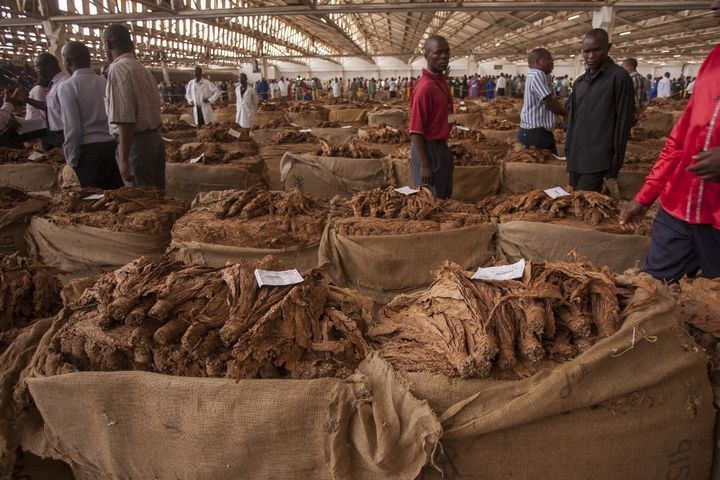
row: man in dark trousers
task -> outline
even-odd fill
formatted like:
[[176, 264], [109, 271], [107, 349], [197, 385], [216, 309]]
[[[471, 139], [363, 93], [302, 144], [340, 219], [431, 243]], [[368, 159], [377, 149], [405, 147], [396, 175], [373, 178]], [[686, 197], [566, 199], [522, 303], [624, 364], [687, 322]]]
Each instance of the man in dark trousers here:
[[432, 34], [425, 42], [425, 57], [427, 61], [427, 69], [423, 69], [421, 78], [416, 84], [411, 101], [409, 130], [411, 135], [411, 149], [413, 177], [416, 186], [424, 185], [429, 186], [434, 197], [445, 199], [452, 196], [454, 162], [453, 155], [447, 144], [451, 129], [448, 118], [453, 109], [452, 99], [446, 75], [450, 57], [450, 48], [446, 38]]
[[635, 101], [633, 83], [627, 71], [617, 64], [608, 56], [610, 48], [608, 33], [601, 29], [594, 29], [587, 34], [582, 45], [582, 53], [588, 70], [575, 81], [571, 97], [568, 121], [566, 146], [567, 168], [571, 187], [577, 190], [601, 191], [605, 183], [611, 192], [617, 193], [617, 176], [623, 164], [627, 141], [634, 122]]
[[[620, 224], [629, 230], [636, 227], [636, 219], [643, 217], [648, 208], [658, 199], [661, 207], [654, 221], [651, 245], [643, 266], [644, 271], [665, 282], [676, 282], [686, 275], [693, 276], [700, 271], [705, 278], [720, 278], [720, 46], [716, 46], [706, 59], [699, 71], [691, 98], [682, 116], [668, 138], [663, 150], [640, 191], [632, 201], [628, 202], [621, 213]], [[715, 0], [712, 5], [716, 18], [720, 21], [720, 0]]]

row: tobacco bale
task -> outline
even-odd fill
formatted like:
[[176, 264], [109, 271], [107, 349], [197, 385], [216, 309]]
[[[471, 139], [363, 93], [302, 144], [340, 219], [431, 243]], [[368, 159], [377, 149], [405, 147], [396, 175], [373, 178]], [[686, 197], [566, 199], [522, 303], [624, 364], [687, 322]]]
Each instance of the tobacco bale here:
[[[155, 188], [124, 187], [119, 189], [105, 191], [92, 188], [87, 188], [63, 193], [54, 197], [49, 210], [44, 216], [54, 223], [67, 225], [78, 224], [113, 231], [146, 233], [151, 235], [169, 231], [175, 221], [188, 209], [187, 202], [165, 198], [162, 190]], [[103, 198], [96, 200], [85, 200], [89, 195], [102, 194]]]
[[416, 294], [399, 296], [380, 311], [377, 323], [368, 328], [368, 336], [385, 358], [401, 371], [427, 371], [453, 377], [519, 377], [545, 366], [571, 359], [583, 348], [598, 338], [614, 334], [620, 326], [619, 291], [609, 270], [596, 268], [583, 259], [572, 261], [528, 265], [522, 280], [492, 281], [472, 281], [471, 274], [455, 264], [447, 263], [433, 273], [435, 281], [427, 290]]
[[[506, 222], [516, 220], [523, 220], [543, 222], [549, 222], [578, 221], [594, 227], [598, 230], [610, 233], [628, 233], [621, 229], [618, 223], [620, 208], [619, 204], [608, 196], [596, 192], [586, 191], [571, 192], [571, 195], [553, 199], [542, 190], [533, 190], [529, 192], [509, 195], [504, 194], [489, 197], [478, 202], [477, 208], [491, 218]], [[646, 222], [637, 230], [629, 233], [640, 235], [649, 234], [651, 227], [650, 222]]]
[[287, 144], [310, 143], [315, 143], [320, 140], [309, 132], [300, 132], [296, 130], [281, 130], [273, 135], [271, 142], [274, 144]]
[[[196, 129], [196, 138], [202, 142], [225, 142], [229, 143], [246, 142], [250, 142], [249, 132], [246, 130], [238, 128], [237, 124], [229, 122], [223, 123], [215, 123], [203, 125], [203, 126]], [[231, 128], [240, 133], [239, 138], [229, 134]]]
[[431, 192], [423, 187], [419, 193], [407, 196], [395, 191], [393, 187], [374, 189], [356, 194], [349, 200], [336, 206], [336, 214], [332, 220], [333, 226], [338, 233], [346, 236], [361, 235], [392, 235], [454, 229], [484, 223], [485, 217], [472, 205], [453, 200], [441, 200], [433, 198]]
[[4, 351], [19, 332], [21, 328], [26, 326], [36, 319], [43, 318], [56, 314], [62, 306], [61, 292], [62, 286], [54, 270], [44, 266], [35, 260], [15, 255], [1, 255], [0, 260], [0, 352]]
[[392, 127], [383, 123], [379, 125], [364, 127], [358, 131], [357, 138], [370, 143], [406, 143], [410, 141], [410, 135], [405, 129]]
[[527, 149], [518, 144], [510, 151], [503, 161], [506, 162], [531, 163], [547, 164], [550, 163], [562, 163], [562, 161], [554, 155], [551, 151], [534, 147]]
[[258, 156], [259, 150], [258, 146], [253, 140], [241, 142], [231, 143], [187, 143], [175, 149], [171, 149], [166, 156], [167, 163], [188, 163], [192, 160], [202, 155], [202, 157], [197, 163], [208, 165], [230, 165], [242, 167], [251, 173], [262, 175], [263, 171], [263, 164], [262, 159]]
[[271, 248], [275, 249], [308, 245], [319, 241], [329, 212], [329, 203], [306, 195], [299, 190], [284, 192], [270, 191], [258, 186], [245, 191], [236, 190], [224, 192], [222, 196], [216, 200], [199, 204], [193, 208], [176, 222], [172, 234], [173, 240], [181, 242], [199, 242], [251, 248]]
[[716, 386], [720, 386], [720, 349], [717, 345], [720, 341], [720, 279], [695, 278], [695, 279], [684, 278], [680, 281], [678, 301], [684, 326], [698, 344], [710, 357], [710, 372], [712, 384]]
[[483, 125], [485, 129], [505, 131], [518, 129], [519, 125], [506, 119], [493, 119], [484, 121]]
[[328, 142], [322, 139], [319, 139], [320, 147], [317, 152], [318, 156], [345, 158], [382, 158], [386, 156], [381, 151], [361, 144], [354, 139], [352, 139], [342, 145], [332, 145]]
[[[102, 275], [91, 289], [87, 289], [76, 305], [67, 310], [67, 320], [38, 355], [39, 374], [54, 375], [71, 371], [145, 370], [174, 375], [207, 377], [256, 378], [269, 374], [293, 378], [315, 378], [319, 376], [348, 376], [369, 351], [362, 329], [371, 321], [372, 304], [370, 300], [333, 286], [319, 273], [306, 273], [302, 285], [257, 288], [253, 273], [255, 268], [277, 270], [283, 268], [273, 258], [229, 264], [223, 268], [188, 266], [165, 257], [155, 260], [143, 257], [115, 271]], [[123, 320], [108, 319], [111, 311], [120, 304], [124, 313], [134, 306]], [[146, 313], [130, 321], [130, 313], [138, 308]]]

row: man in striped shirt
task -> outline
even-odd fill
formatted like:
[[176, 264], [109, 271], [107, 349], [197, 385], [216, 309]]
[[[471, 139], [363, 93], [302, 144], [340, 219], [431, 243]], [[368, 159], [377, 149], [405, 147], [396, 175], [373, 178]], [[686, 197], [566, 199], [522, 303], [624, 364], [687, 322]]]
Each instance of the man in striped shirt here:
[[554, 95], [549, 75], [555, 67], [551, 53], [543, 48], [536, 48], [528, 56], [529, 70], [525, 85], [524, 97], [519, 134], [519, 140], [527, 148], [534, 147], [548, 150], [557, 155], [557, 150], [553, 132], [556, 122], [556, 115], [566, 116], [567, 112]]
[[645, 109], [649, 101], [649, 97], [647, 87], [647, 83], [645, 79], [641, 74], [637, 72], [637, 60], [633, 58], [625, 59], [622, 64], [623, 68], [629, 73], [633, 83], [635, 97], [636, 117]]

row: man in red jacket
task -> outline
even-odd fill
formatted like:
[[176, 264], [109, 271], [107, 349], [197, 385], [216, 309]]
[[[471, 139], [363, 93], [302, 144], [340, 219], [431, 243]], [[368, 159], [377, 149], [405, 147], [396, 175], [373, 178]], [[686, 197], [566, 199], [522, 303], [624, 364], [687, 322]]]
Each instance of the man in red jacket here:
[[[642, 269], [654, 277], [667, 282], [676, 282], [685, 275], [694, 276], [700, 271], [707, 278], [720, 277], [720, 44], [707, 57], [698, 74], [693, 95], [678, 123], [673, 130], [657, 162], [646, 179], [643, 187], [633, 200], [627, 203], [621, 214], [620, 224], [629, 230], [636, 226], [636, 219], [642, 217], [648, 208], [659, 198], [661, 208], [654, 222], [651, 246]], [[715, 0], [712, 5], [716, 18], [720, 19], [720, 0]]]

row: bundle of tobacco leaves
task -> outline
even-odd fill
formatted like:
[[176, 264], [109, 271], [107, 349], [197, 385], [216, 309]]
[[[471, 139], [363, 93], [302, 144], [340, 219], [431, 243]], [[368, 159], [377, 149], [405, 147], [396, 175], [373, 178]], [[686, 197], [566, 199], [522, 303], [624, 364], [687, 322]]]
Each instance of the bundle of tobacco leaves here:
[[376, 343], [381, 354], [400, 371], [425, 371], [466, 378], [510, 375], [525, 376], [552, 362], [562, 362], [573, 358], [591, 346], [596, 339], [612, 335], [619, 329], [620, 304], [612, 273], [607, 268], [599, 269], [577, 257], [573, 262], [547, 262], [527, 266], [523, 279], [501, 281], [471, 280], [471, 273], [452, 263], [447, 263], [434, 272], [435, 282], [425, 291], [397, 297], [380, 312], [378, 320], [367, 332], [371, 342]]
[[341, 145], [333, 145], [322, 139], [319, 140], [320, 146], [317, 152], [317, 156], [349, 158], [382, 158], [386, 155], [381, 151], [364, 145], [354, 139], [352, 139]]
[[310, 143], [316, 143], [319, 139], [309, 132], [300, 132], [296, 130], [281, 130], [272, 135], [271, 143], [276, 144], [287, 144]]
[[193, 163], [209, 165], [229, 165], [240, 166], [253, 173], [262, 174], [264, 167], [262, 159], [258, 156], [259, 148], [256, 142], [252, 141], [233, 143], [187, 143], [176, 149], [170, 148], [166, 158], [167, 163]]
[[[297, 128], [285, 119], [281, 118], [276, 118], [262, 125], [262, 129], [292, 129]], [[253, 129], [261, 129], [256, 127], [253, 127]]]
[[274, 258], [228, 264], [222, 268], [183, 265], [168, 258], [152, 259], [143, 257], [119, 269], [101, 276], [92, 288], [87, 289], [75, 306], [63, 310], [64, 323], [36, 358], [38, 374], [52, 375], [76, 371], [103, 371], [142, 370], [180, 376], [242, 378], [278, 377], [292, 378], [344, 377], [350, 375], [369, 350], [362, 333], [371, 319], [371, 301], [350, 291], [337, 288], [317, 272], [307, 272], [302, 283], [290, 286], [257, 288], [254, 269], [283, 270]]
[[383, 124], [379, 124], [381, 125], [364, 127], [358, 131], [357, 138], [370, 143], [406, 143], [410, 141], [410, 135], [406, 130], [390, 126]]
[[303, 102], [296, 102], [296, 103], [288, 107], [287, 111], [296, 113], [300, 112], [317, 111], [328, 111], [323, 106], [311, 103]]
[[477, 142], [483, 142], [487, 140], [487, 137], [481, 131], [467, 128], [458, 128], [457, 126], [451, 130], [450, 139], [457, 140], [473, 140]]
[[507, 155], [503, 162], [531, 163], [548, 164], [563, 162], [558, 157], [554, 156], [550, 150], [539, 149], [534, 147], [527, 149], [517, 144]]
[[340, 122], [334, 121], [325, 121], [321, 122], [317, 122], [315, 125], [315, 128], [340, 128], [341, 126]]
[[518, 129], [519, 125], [506, 119], [489, 119], [483, 123], [484, 128], [492, 130], [499, 130], [504, 131]]
[[199, 242], [240, 247], [263, 248], [273, 248], [277, 249], [306, 246], [320, 241], [329, 210], [328, 202], [305, 195], [298, 189], [287, 192], [270, 191], [259, 186], [244, 191], [238, 190], [226, 191], [216, 197], [197, 201], [194, 207], [176, 222], [172, 232], [172, 239], [177, 242]]
[[678, 301], [680, 308], [684, 326], [697, 342], [710, 357], [711, 361], [710, 366], [711, 379], [714, 386], [720, 385], [720, 349], [718, 345], [720, 341], [720, 279], [695, 278], [695, 279], [684, 278], [680, 281]]

